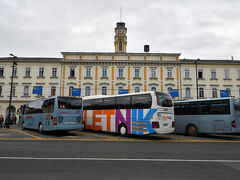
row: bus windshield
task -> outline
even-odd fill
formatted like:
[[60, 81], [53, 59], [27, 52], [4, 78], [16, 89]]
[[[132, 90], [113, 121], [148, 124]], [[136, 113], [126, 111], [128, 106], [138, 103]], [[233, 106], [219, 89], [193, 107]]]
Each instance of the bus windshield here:
[[171, 97], [168, 95], [164, 93], [158, 92], [156, 92], [157, 101], [157, 105], [164, 107], [172, 107], [173, 106]]
[[82, 107], [82, 99], [78, 98], [64, 97], [58, 97], [58, 108], [61, 109], [81, 109]]

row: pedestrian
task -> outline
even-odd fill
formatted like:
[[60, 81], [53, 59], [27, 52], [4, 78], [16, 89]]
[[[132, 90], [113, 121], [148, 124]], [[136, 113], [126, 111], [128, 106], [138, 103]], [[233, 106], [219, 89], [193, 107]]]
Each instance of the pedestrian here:
[[15, 115], [13, 115], [12, 120], [13, 124], [16, 125], [16, 121], [17, 119]]
[[4, 127], [2, 126], [3, 124], [4, 118], [1, 113], [0, 118], [0, 128]]
[[7, 116], [6, 115], [4, 127], [7, 128], [9, 128], [9, 117]]

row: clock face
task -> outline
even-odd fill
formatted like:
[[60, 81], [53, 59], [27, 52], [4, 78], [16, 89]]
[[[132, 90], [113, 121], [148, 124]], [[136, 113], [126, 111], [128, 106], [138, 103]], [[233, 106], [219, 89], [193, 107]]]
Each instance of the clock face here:
[[123, 33], [123, 29], [119, 29], [118, 31], [121, 35]]

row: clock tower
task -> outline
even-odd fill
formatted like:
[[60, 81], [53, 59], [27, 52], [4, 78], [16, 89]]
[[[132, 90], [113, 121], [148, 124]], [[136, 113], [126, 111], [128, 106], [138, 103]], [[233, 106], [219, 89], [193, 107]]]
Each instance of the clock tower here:
[[118, 21], [117, 26], [115, 29], [115, 39], [114, 43], [115, 47], [115, 52], [126, 52], [127, 40], [127, 35], [126, 37], [127, 29], [125, 26], [125, 23], [123, 22], [119, 22]]

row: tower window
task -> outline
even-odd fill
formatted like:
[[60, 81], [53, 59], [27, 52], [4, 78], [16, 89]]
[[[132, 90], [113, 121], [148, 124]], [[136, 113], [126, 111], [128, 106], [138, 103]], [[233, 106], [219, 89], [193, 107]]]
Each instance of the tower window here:
[[123, 46], [122, 48], [123, 44], [122, 40], [120, 40], [119, 43], [119, 52], [122, 52], [123, 50]]

